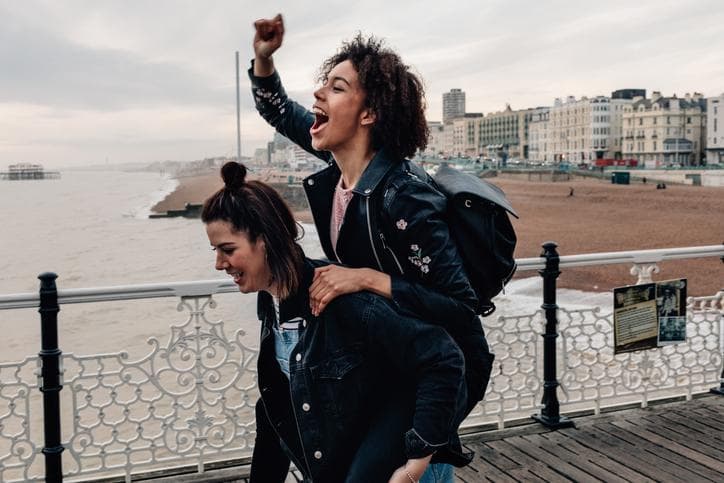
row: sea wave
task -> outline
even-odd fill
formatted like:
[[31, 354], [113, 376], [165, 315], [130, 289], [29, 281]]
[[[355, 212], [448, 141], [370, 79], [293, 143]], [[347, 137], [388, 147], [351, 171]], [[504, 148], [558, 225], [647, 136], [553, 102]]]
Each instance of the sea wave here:
[[179, 183], [177, 179], [167, 174], [159, 176], [159, 185], [158, 189], [150, 193], [143, 205], [138, 208], [131, 211], [130, 216], [137, 219], [147, 219], [151, 213], [152, 208], [178, 187]]

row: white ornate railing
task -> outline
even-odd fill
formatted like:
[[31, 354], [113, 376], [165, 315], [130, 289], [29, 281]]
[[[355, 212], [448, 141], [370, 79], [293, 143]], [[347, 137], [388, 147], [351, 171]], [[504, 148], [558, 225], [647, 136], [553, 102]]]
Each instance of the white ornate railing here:
[[[90, 355], [63, 354], [61, 403], [63, 435], [63, 471], [67, 481], [123, 475], [128, 482], [134, 474], [163, 468], [193, 465], [199, 473], [215, 462], [249, 457], [254, 437], [254, 405], [257, 398], [256, 367], [257, 350], [242, 343], [243, 330], [228, 333], [223, 321], [214, 319], [215, 294], [235, 292], [237, 286], [226, 280], [66, 290], [58, 290], [59, 305], [177, 296], [182, 320], [173, 324], [166, 339], [149, 338], [150, 352], [133, 361], [125, 351]], [[557, 352], [561, 411], [599, 411], [604, 407], [635, 403], [645, 406], [650, 400], [677, 396], [690, 397], [720, 383], [724, 345], [724, 291], [709, 297], [688, 298], [686, 343], [645, 351], [613, 355], [612, 315], [597, 307], [581, 310], [558, 309], [559, 333]], [[486, 398], [469, 417], [466, 427], [493, 423], [502, 428], [506, 422], [528, 417], [540, 407], [543, 382], [542, 366], [544, 311], [538, 310], [528, 314], [505, 314], [485, 320], [487, 338], [497, 359]], [[43, 481], [41, 385], [38, 356], [0, 364], [0, 482]], [[631, 273], [642, 283], [658, 272], [658, 263], [666, 260], [724, 256], [723, 246], [699, 247], [567, 256], [560, 257], [560, 268], [624, 263], [632, 265]], [[39, 294], [0, 295], [0, 309], [38, 308]], [[544, 258], [519, 259], [519, 271], [544, 269]]]

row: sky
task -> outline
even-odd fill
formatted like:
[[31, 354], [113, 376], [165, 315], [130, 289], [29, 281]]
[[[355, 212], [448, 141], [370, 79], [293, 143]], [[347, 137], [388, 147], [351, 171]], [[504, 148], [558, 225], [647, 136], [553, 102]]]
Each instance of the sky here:
[[381, 37], [423, 78], [426, 88], [429, 120], [441, 120], [442, 93], [456, 87], [466, 91], [468, 112], [495, 113], [509, 104], [514, 109], [551, 105], [556, 97], [607, 95], [620, 88], [642, 88], [669, 96], [698, 91], [709, 97], [724, 94], [724, 2], [717, 0], [668, 1], [512, 0], [442, 1], [299, 1], [219, 0], [215, 1], [125, 0], [0, 0], [0, 171], [13, 162], [41, 162], [47, 167], [170, 160], [191, 160], [236, 154], [235, 50], [240, 55], [242, 155], [251, 155], [270, 140], [273, 132], [254, 111], [246, 70], [252, 57], [253, 20], [283, 13], [286, 27], [284, 43], [274, 61], [291, 98], [311, 107], [317, 71], [323, 60], [359, 31]]

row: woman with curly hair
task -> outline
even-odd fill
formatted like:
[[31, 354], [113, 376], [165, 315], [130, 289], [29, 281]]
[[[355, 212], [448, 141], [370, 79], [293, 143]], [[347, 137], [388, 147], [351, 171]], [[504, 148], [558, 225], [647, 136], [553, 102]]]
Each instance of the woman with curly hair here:
[[[397, 54], [373, 37], [366, 39], [359, 34], [323, 63], [320, 72], [321, 85], [314, 93], [315, 100], [312, 113], [287, 97], [271, 56], [282, 44], [285, 28], [280, 14], [273, 19], [257, 21], [254, 42], [255, 58], [249, 72], [256, 106], [261, 116], [279, 132], [309, 152], [329, 163], [329, 167], [304, 179], [304, 186], [322, 247], [327, 257], [341, 264], [317, 268], [310, 290], [311, 313], [320, 314], [337, 296], [367, 290], [388, 298], [401, 314], [411, 315], [443, 326], [462, 350], [466, 361], [467, 414], [483, 397], [492, 366], [493, 356], [489, 351], [480, 320], [477, 316], [478, 301], [463, 268], [463, 263], [446, 224], [446, 199], [426, 173], [407, 159], [426, 146], [429, 132], [424, 114], [424, 91], [422, 83]], [[390, 438], [400, 435], [406, 419], [401, 416], [399, 426], [392, 424], [388, 427]], [[452, 470], [448, 467], [440, 481], [452, 481]]]

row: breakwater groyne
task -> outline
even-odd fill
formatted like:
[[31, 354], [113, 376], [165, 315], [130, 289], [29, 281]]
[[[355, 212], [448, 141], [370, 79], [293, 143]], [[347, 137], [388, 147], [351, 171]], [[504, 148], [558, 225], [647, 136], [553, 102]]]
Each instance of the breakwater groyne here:
[[[282, 183], [269, 183], [284, 199], [293, 211], [304, 211], [309, 209], [303, 187], [301, 183], [286, 184]], [[162, 218], [171, 218], [175, 217], [196, 218], [200, 217], [203, 204], [195, 202], [186, 202], [182, 208], [176, 209], [171, 209], [161, 213], [153, 213], [148, 217], [153, 219]]]

